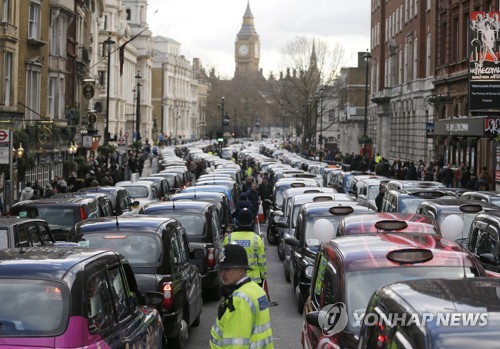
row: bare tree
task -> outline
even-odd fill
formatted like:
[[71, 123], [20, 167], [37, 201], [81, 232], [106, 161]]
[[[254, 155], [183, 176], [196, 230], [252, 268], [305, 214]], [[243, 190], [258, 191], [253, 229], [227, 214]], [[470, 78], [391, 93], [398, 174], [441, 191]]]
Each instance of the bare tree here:
[[272, 101], [268, 105], [275, 118], [286, 120], [302, 131], [301, 135], [302, 151], [313, 144], [312, 139], [318, 131], [317, 126], [318, 116], [323, 115], [324, 111], [317, 108], [325, 107], [327, 103], [319, 103], [319, 98], [326, 97], [319, 94], [321, 87], [331, 85], [338, 74], [344, 62], [345, 51], [339, 43], [331, 47], [322, 40], [299, 37], [289, 43], [282, 50], [282, 68], [286, 73], [281, 75], [271, 86], [268, 98]]

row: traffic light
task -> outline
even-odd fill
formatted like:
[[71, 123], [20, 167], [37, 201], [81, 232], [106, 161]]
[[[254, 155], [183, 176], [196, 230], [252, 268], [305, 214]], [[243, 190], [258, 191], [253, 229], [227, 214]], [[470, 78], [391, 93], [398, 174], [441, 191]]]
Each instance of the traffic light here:
[[216, 135], [218, 140], [222, 138], [223, 138], [223, 132], [222, 131], [218, 131]]
[[236, 138], [236, 133], [234, 132], [232, 132], [232, 137], [235, 138]]
[[323, 136], [321, 135], [319, 135], [319, 144], [323, 144]]

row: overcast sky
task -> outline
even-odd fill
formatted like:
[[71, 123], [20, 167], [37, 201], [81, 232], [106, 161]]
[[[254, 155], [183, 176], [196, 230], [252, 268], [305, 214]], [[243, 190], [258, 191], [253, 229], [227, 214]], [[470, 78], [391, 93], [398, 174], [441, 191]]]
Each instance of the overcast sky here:
[[[268, 77], [270, 70], [276, 74], [280, 71], [281, 49], [298, 36], [320, 39], [332, 47], [338, 42], [343, 46], [346, 54], [345, 59], [348, 66], [356, 66], [357, 52], [366, 50], [369, 46], [370, 20], [370, 0], [249, 0], [254, 19], [255, 28], [260, 38], [261, 48], [260, 68], [264, 69], [264, 75]], [[181, 54], [191, 61], [193, 57], [198, 57], [206, 68], [214, 68], [222, 77], [231, 78], [234, 73], [234, 42], [241, 27], [243, 18], [247, 5], [247, 0], [148, 0], [148, 21], [153, 34], [165, 36], [181, 43]]]

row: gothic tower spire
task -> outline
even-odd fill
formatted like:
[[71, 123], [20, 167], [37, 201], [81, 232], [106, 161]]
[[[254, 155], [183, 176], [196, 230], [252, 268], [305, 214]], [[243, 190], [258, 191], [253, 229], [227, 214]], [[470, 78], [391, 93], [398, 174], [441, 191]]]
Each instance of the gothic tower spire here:
[[259, 74], [260, 44], [259, 37], [254, 26], [254, 18], [251, 10], [249, 1], [248, 0], [246, 10], [243, 16], [243, 22], [240, 30], [237, 36], [235, 44], [235, 61], [236, 65], [235, 76], [247, 76]]

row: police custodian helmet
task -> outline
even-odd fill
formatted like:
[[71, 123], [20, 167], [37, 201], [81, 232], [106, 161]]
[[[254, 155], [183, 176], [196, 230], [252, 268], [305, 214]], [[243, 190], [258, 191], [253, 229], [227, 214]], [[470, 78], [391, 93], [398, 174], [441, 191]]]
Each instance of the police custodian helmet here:
[[239, 227], [251, 227], [254, 222], [254, 216], [251, 210], [247, 209], [249, 208], [243, 208], [245, 209], [241, 210], [238, 216], [237, 221]]
[[237, 244], [230, 244], [223, 246], [218, 255], [218, 268], [221, 269], [237, 268], [241, 268], [249, 270], [251, 269], [248, 263], [248, 259], [247, 254], [244, 247]]

